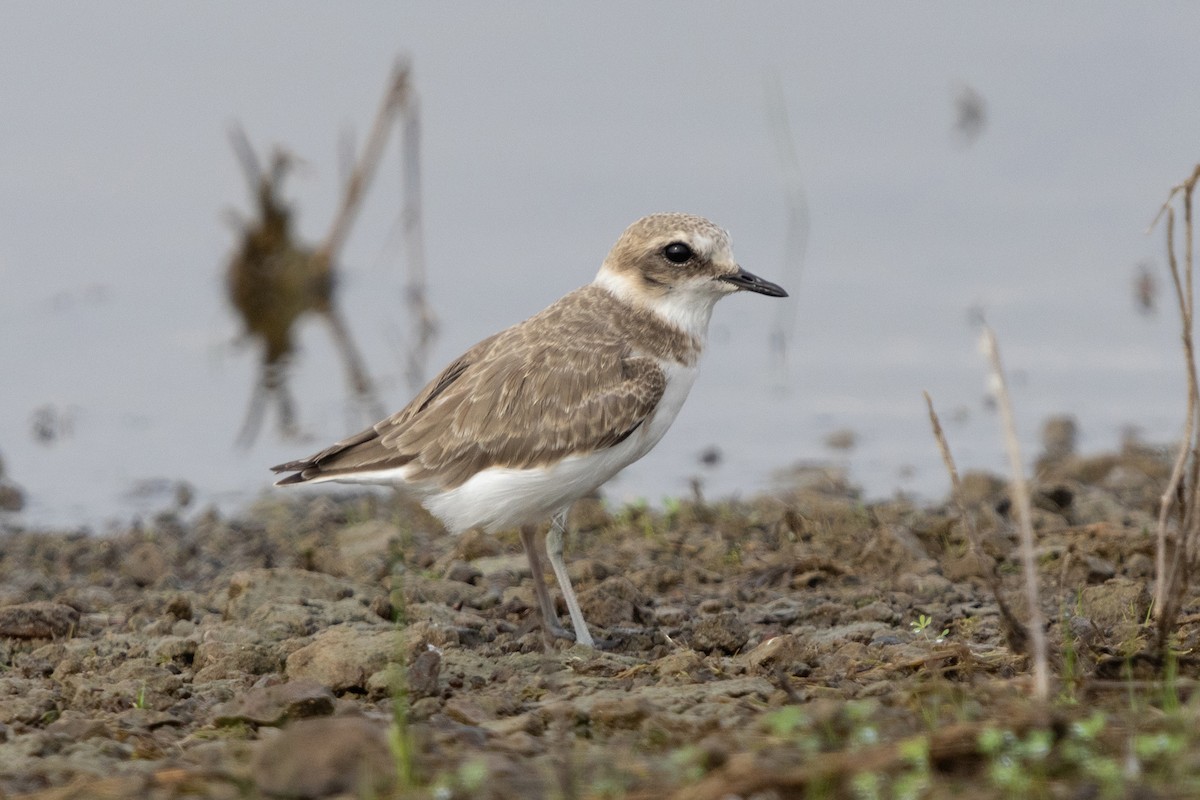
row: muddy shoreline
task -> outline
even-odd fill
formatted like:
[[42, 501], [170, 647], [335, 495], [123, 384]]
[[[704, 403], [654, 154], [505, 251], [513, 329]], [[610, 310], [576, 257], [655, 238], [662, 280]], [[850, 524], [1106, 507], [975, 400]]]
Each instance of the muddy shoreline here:
[[[1021, 612], [1011, 524], [1004, 514], [1004, 482], [988, 475], [967, 476], [968, 503], [984, 534], [984, 553], [970, 550], [952, 508], [898, 500], [864, 503], [832, 473], [806, 472], [778, 493], [739, 503], [670, 502], [662, 511], [585, 502], [573, 514], [567, 561], [588, 622], [618, 642], [612, 652], [543, 647], [527, 565], [515, 535], [447, 537], [423, 511], [391, 497], [273, 493], [239, 516], [165, 514], [112, 536], [6, 530], [0, 572], [0, 797], [701, 797], [904, 796], [905, 786], [923, 797], [1010, 796], [1014, 786], [1056, 797], [1183, 796], [1200, 784], [1200, 743], [1191, 696], [1199, 603], [1185, 607], [1170, 687], [1149, 654], [1154, 515], [1168, 466], [1161, 452], [1133, 446], [1118, 454], [1045, 460], [1039, 467], [1038, 556], [1058, 697], [1048, 709], [1029, 702], [1026, 658], [1010, 648], [983, 572], [997, 562], [1007, 599]], [[1051, 740], [1037, 761], [1028, 743], [1047, 730]], [[1021, 765], [1024, 778], [1000, 774], [1004, 763]]]

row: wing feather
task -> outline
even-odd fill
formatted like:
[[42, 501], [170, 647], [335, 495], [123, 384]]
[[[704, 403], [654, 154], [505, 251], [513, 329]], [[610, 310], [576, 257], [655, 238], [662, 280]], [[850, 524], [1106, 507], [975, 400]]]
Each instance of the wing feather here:
[[594, 302], [587, 311], [569, 295], [540, 314], [477, 344], [439, 374], [402, 410], [379, 423], [308, 458], [273, 467], [276, 472], [296, 472], [279, 483], [293, 483], [351, 473], [409, 467], [408, 481], [433, 482], [445, 489], [460, 485], [481, 469], [493, 466], [527, 468], [619, 444], [651, 417], [666, 387], [666, 377], [656, 358], [632, 352], [627, 342], [628, 307], [615, 307], [597, 315]]

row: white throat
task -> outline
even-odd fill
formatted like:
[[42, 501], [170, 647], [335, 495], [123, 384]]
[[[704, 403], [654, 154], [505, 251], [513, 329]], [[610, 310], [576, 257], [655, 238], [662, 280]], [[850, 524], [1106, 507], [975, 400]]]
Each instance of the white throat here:
[[711, 279], [698, 280], [693, 284], [678, 285], [660, 296], [647, 292], [630, 277], [615, 271], [604, 264], [592, 283], [633, 306], [648, 310], [670, 325], [705, 342], [713, 307], [724, 293], [714, 293], [710, 287]]

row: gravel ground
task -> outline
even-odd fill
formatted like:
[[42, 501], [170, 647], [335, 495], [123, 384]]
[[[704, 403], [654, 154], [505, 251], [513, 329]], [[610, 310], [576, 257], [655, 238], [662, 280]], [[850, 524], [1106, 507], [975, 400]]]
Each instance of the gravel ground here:
[[1200, 795], [1200, 735], [1193, 692], [1198, 602], [1186, 603], [1172, 661], [1156, 658], [1148, 618], [1157, 498], [1169, 468], [1161, 454], [1134, 447], [1106, 456], [1045, 458], [1040, 465], [1036, 515], [1042, 602], [1052, 646], [1057, 699], [1047, 707], [1030, 702], [1027, 658], [1016, 649], [991, 587], [996, 575], [1008, 606], [1025, 616], [1003, 482], [987, 475], [967, 475], [967, 502], [981, 530], [982, 547], [968, 547], [961, 522], [948, 506], [917, 507], [903, 499], [866, 504], [833, 471], [799, 471], [775, 494], [736, 504], [681, 500], [660, 512], [583, 502], [573, 515], [568, 562], [588, 622], [617, 643], [610, 652], [542, 643], [529, 572], [516, 535], [448, 537], [424, 512], [390, 497], [274, 492], [234, 520], [210, 512], [168, 513], [113, 537], [5, 528], [0, 563], [0, 797], [74, 798], [953, 797], [1183, 797]]

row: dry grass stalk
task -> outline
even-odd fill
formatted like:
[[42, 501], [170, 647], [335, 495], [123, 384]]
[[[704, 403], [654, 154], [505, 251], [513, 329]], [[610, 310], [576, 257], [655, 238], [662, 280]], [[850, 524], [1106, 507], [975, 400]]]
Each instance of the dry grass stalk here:
[[415, 92], [410, 92], [402, 108], [402, 169], [404, 177], [402, 219], [408, 277], [405, 295], [413, 331], [408, 350], [406, 378], [411, 390], [417, 392], [425, 383], [429, 353], [437, 330], [437, 321], [427, 294], [422, 214], [420, 158], [420, 131], [419, 108]]
[[[1194, 342], [1193, 241], [1193, 194], [1200, 175], [1198, 164], [1189, 178], [1172, 188], [1152, 226], [1165, 215], [1167, 255], [1181, 320], [1181, 334], [1188, 384], [1184, 434], [1166, 487], [1161, 497], [1156, 540], [1156, 581], [1154, 611], [1158, 626], [1158, 644], [1160, 651], [1166, 648], [1195, 567], [1200, 506], [1200, 444], [1197, 440], [1197, 416], [1200, 412], [1200, 390], [1198, 384]], [[1182, 196], [1185, 222], [1185, 255], [1182, 274], [1175, 249], [1175, 213], [1172, 204], [1177, 196]], [[1167, 534], [1172, 510], [1176, 511], [1178, 528], [1174, 543]], [[1173, 558], [1167, 552], [1173, 549]]]
[[986, 559], [988, 563], [983, 565], [984, 576], [995, 599], [1005, 626], [1006, 639], [1013, 649], [1022, 652], [1028, 652], [1029, 633], [1004, 599], [996, 564], [986, 556], [974, 517], [967, 508], [963, 499], [964, 494], [958, 471], [938, 416], [928, 392], [924, 390], [923, 395], [925, 399], [934, 436], [951, 481], [953, 499], [966, 530], [969, 545], [981, 562]]
[[[809, 210], [795, 138], [787, 110], [786, 99], [782, 84], [777, 74], [773, 73], [767, 79], [767, 106], [768, 124], [780, 162], [786, 200], [787, 220], [785, 251], [787, 258], [782, 274], [788, 277], [787, 285], [798, 285], [804, 264], [809, 233]], [[770, 325], [769, 340], [770, 349], [783, 378], [786, 379], [788, 350], [796, 325], [799, 304], [794, 297], [776, 305], [775, 313]]]
[[996, 398], [1003, 424], [1006, 446], [1013, 478], [1012, 492], [1020, 533], [1020, 553], [1023, 569], [1026, 600], [1028, 607], [1028, 627], [1033, 665], [1034, 697], [1040, 701], [1048, 700], [1050, 691], [1046, 637], [1040, 603], [1030, 497], [1026, 481], [1011, 401], [995, 337], [990, 328], [985, 325], [983, 331], [983, 346], [991, 367], [996, 391]]
[[339, 209], [324, 240], [314, 248], [300, 243], [292, 226], [292, 210], [282, 198], [282, 182], [295, 159], [277, 148], [268, 171], [262, 169], [244, 133], [237, 127], [231, 132], [232, 144], [250, 185], [259, 216], [241, 224], [241, 242], [227, 269], [227, 284], [230, 301], [242, 319], [247, 336], [262, 343], [259, 374], [238, 441], [247, 445], [256, 437], [268, 399], [276, 401], [282, 434], [296, 434], [294, 407], [287, 383], [287, 369], [295, 348], [294, 331], [297, 320], [312, 311], [327, 321], [357, 402], [372, 420], [384, 414], [362, 359], [334, 299], [337, 285], [336, 256], [346, 241], [365, 194], [373, 178], [396, 115], [405, 108], [411, 93], [410, 71], [406, 62], [397, 63], [387, 91], [363, 150], [345, 184]]

